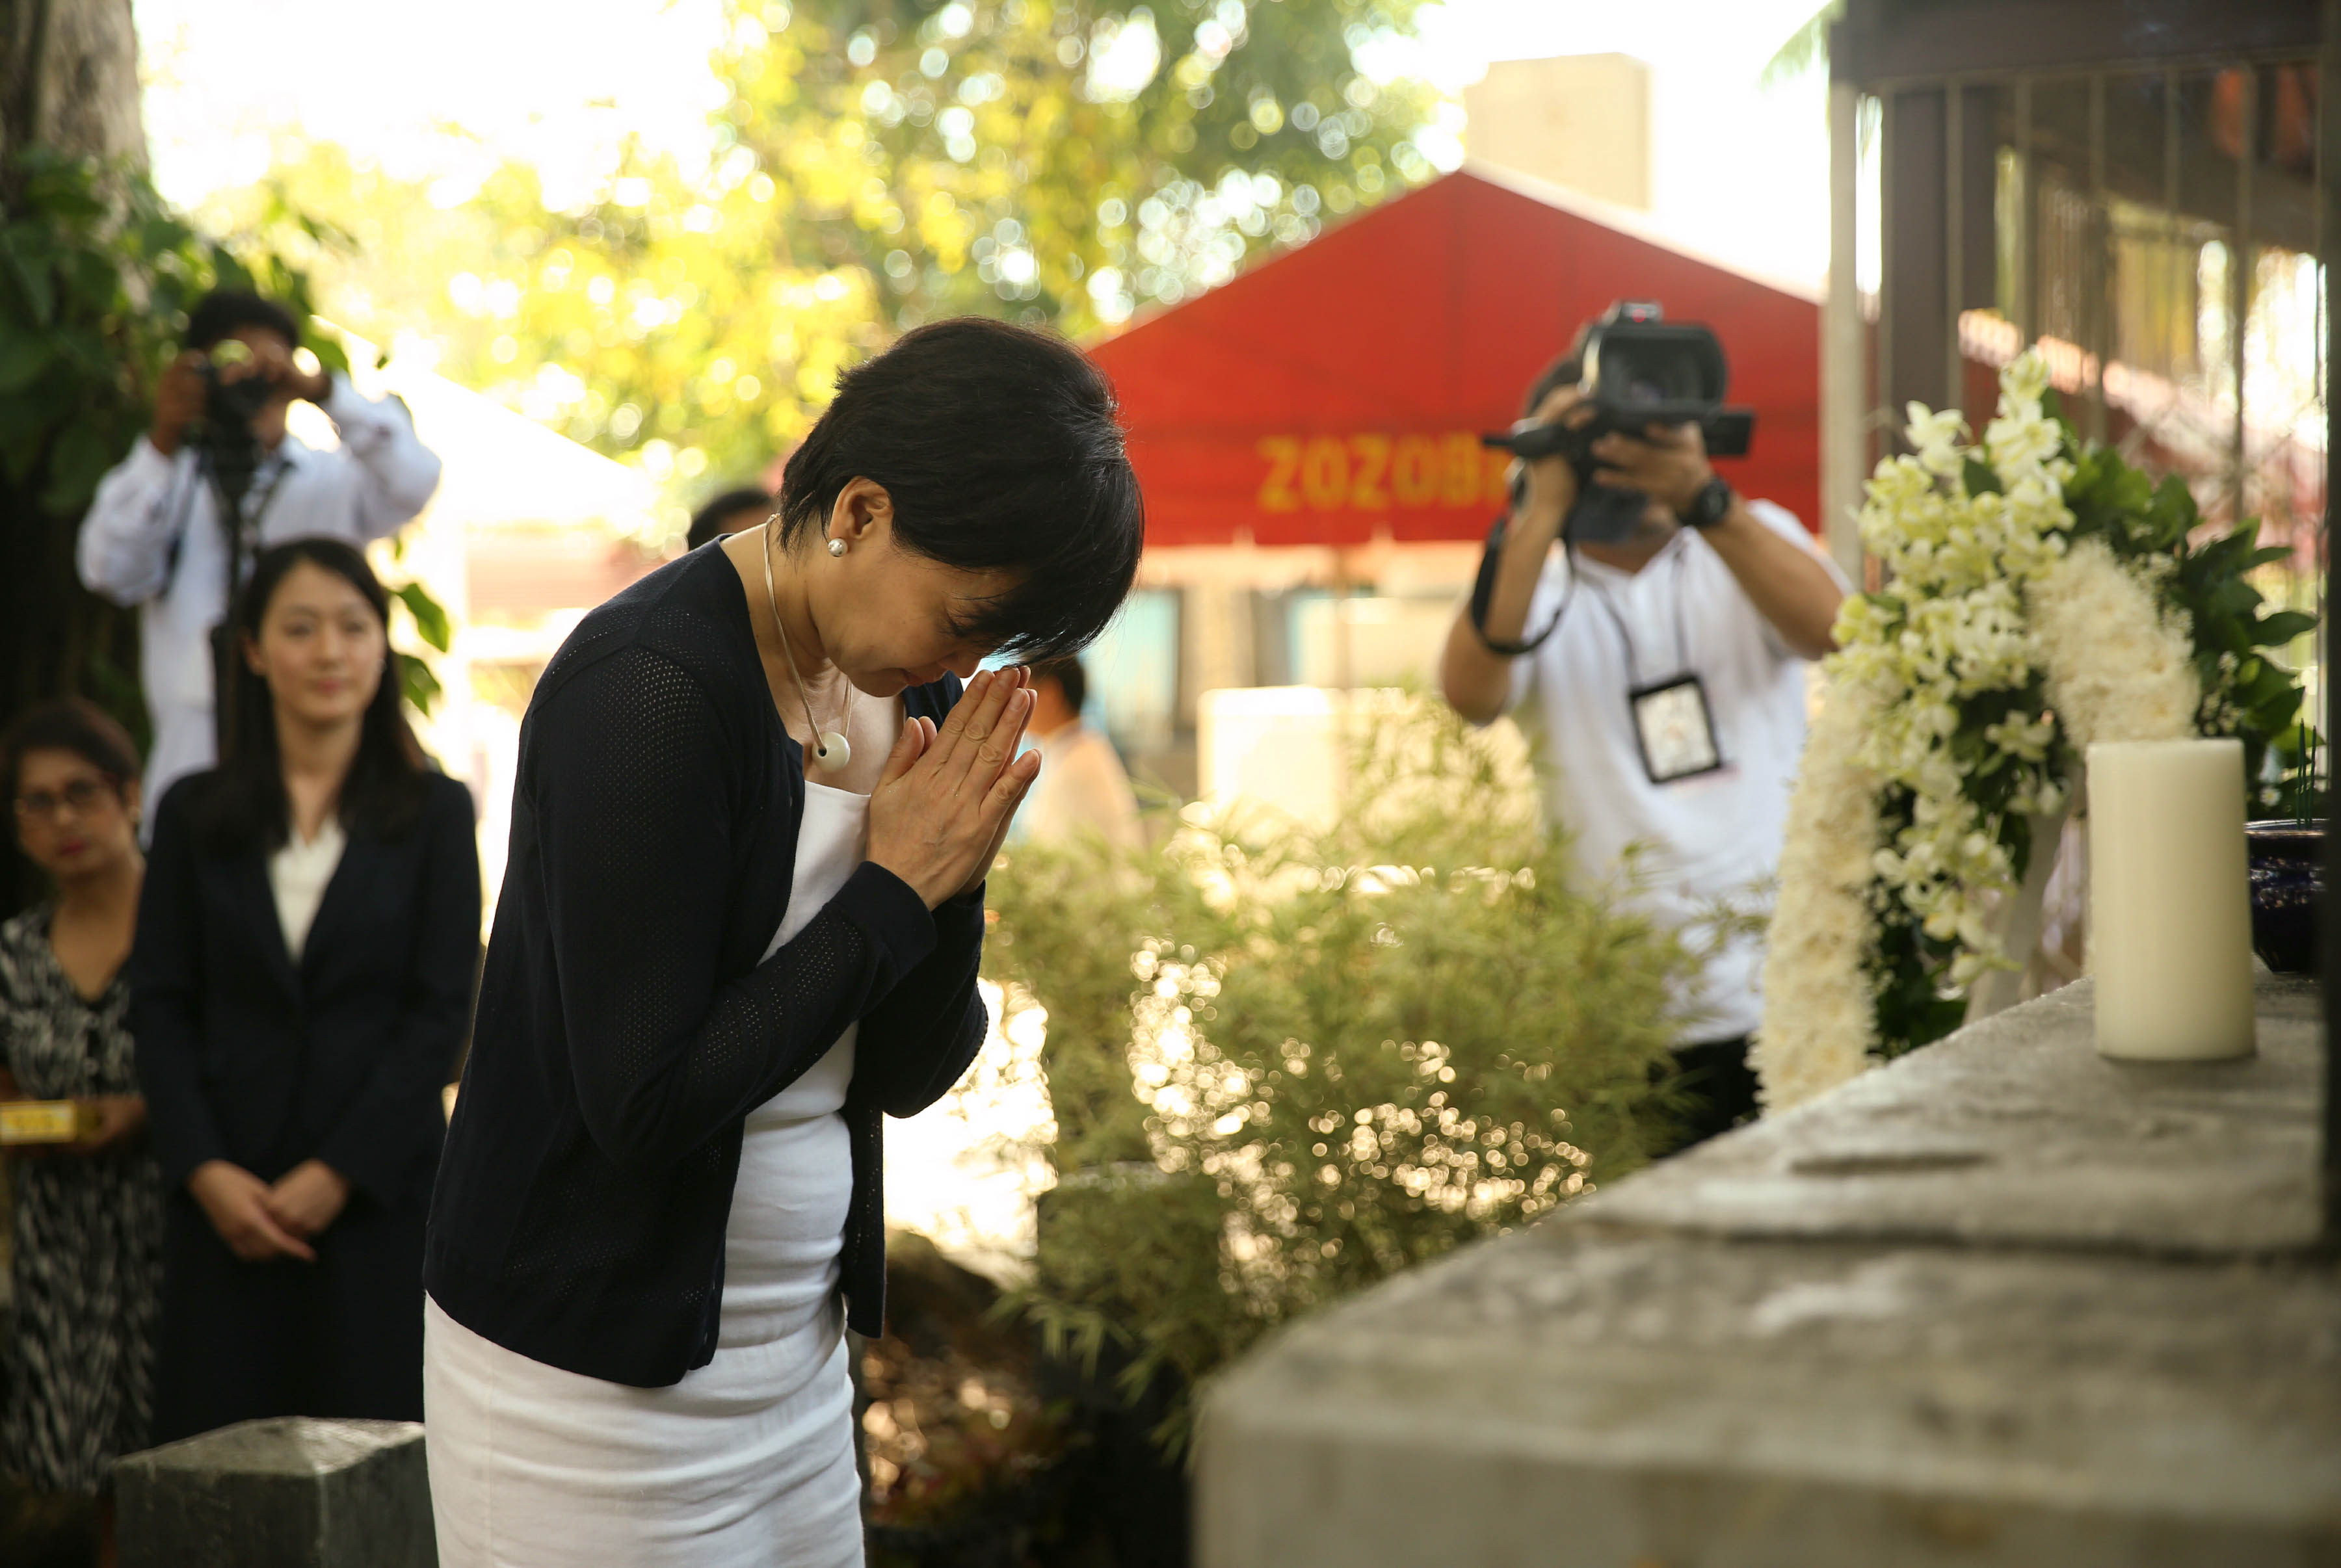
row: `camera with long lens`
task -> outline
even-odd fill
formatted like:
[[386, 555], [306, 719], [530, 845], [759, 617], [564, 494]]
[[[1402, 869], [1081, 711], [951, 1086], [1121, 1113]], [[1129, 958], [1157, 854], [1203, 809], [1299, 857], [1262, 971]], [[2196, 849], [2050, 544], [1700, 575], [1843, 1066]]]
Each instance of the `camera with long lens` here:
[[1667, 323], [1657, 302], [1618, 302], [1581, 332], [1574, 352], [1580, 362], [1579, 391], [1596, 412], [1581, 425], [1525, 421], [1506, 432], [1483, 436], [1485, 445], [1509, 450], [1522, 461], [1565, 454], [1578, 480], [1579, 497], [1564, 524], [1563, 538], [1574, 542], [1615, 543], [1631, 533], [1649, 503], [1642, 492], [1596, 483], [1592, 445], [1603, 435], [1620, 432], [1639, 437], [1649, 424], [1698, 424], [1709, 456], [1741, 457], [1750, 448], [1754, 412], [1723, 406], [1728, 384], [1728, 362], [1716, 333], [1699, 323]]

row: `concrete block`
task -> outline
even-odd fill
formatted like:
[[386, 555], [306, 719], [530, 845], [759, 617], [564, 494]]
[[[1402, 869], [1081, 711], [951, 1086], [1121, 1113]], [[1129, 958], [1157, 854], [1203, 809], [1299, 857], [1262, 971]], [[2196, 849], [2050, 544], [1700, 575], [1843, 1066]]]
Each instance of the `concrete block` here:
[[2091, 981], [2078, 982], [1858, 1077], [1831, 1094], [1701, 1146], [1588, 1199], [1577, 1209], [1588, 1221], [1709, 1235], [2117, 1248], [2220, 1256], [2283, 1255], [2313, 1245], [2318, 1237], [2317, 1136], [2322, 1076], [2322, 1027], [2314, 982], [2263, 974], [2258, 983], [2257, 1054], [2236, 1061], [2175, 1064], [2112, 1061], [2094, 1049]]
[[2117, 1065], [2095, 1056], [2087, 987], [2071, 987], [1625, 1181], [1534, 1227], [1462, 1250], [1285, 1330], [1218, 1379], [1198, 1424], [1198, 1563], [1207, 1568], [2341, 1568], [2341, 1265], [2316, 1244], [2316, 1123], [2322, 1075], [2314, 988], [2264, 978], [2257, 1057], [2236, 1064]]
[[1469, 1249], [1285, 1332], [1222, 1380], [1208, 1400], [1199, 1435], [1199, 1563], [1210, 1568], [2306, 1568], [2341, 1563], [2341, 1279], [2328, 1265], [2241, 1265], [1612, 1234], [1557, 1223]]
[[126, 1456], [115, 1467], [120, 1568], [435, 1568], [436, 1553], [421, 1424], [297, 1417], [251, 1421]]

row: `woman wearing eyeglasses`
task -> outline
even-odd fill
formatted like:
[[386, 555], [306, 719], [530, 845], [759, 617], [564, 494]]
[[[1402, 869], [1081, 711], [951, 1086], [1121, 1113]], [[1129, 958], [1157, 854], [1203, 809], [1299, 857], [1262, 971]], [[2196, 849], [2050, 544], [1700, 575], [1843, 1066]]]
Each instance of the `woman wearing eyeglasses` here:
[[441, 1097], [463, 1041], [479, 951], [480, 888], [471, 796], [463, 785], [429, 769], [403, 717], [386, 637], [387, 597], [357, 550], [335, 539], [308, 538], [276, 546], [259, 556], [236, 613], [243, 667], [230, 697], [231, 742], [220, 768], [176, 782], [160, 802], [130, 975], [138, 1056], [167, 1195], [155, 1437], [164, 1441], [249, 1418], [295, 1414], [416, 1420], [422, 1414], [421, 1260], [429, 1192], [445, 1128]]
[[146, 1109], [135, 1079], [123, 970], [131, 946], [144, 867], [136, 839], [140, 791], [136, 751], [120, 726], [88, 702], [68, 699], [28, 710], [0, 736], [0, 781], [9, 791], [18, 847], [52, 883], [54, 897], [0, 926], [0, 1099], [73, 1100], [78, 1111], [78, 1135], [68, 1144], [21, 1146], [12, 1166], [14, 1311], [5, 1408], [0, 1406], [0, 1465], [41, 1493], [103, 1494], [114, 1458], [146, 1445], [151, 1412], [161, 1220], [155, 1165], [145, 1137]]

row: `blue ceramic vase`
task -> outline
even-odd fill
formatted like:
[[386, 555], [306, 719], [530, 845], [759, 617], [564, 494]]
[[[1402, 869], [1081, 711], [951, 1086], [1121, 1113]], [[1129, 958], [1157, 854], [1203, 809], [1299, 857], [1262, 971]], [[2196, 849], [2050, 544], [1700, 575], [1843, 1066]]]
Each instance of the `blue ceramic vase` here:
[[2281, 974], [2313, 974], [2317, 971], [2317, 908], [2322, 897], [2324, 820], [2306, 821], [2276, 820], [2246, 824], [2252, 903], [2253, 946], [2272, 971]]

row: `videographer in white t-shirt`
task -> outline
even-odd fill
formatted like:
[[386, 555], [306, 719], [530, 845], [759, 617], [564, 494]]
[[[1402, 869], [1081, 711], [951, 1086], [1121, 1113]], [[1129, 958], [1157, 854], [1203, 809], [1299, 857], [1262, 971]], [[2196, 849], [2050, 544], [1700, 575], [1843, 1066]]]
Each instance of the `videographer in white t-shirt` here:
[[[1604, 435], [1591, 445], [1599, 485], [1640, 492], [1648, 501], [1621, 539], [1562, 541], [1581, 486], [1566, 454], [1520, 462], [1512, 507], [1492, 533], [1478, 590], [1452, 624], [1439, 672], [1447, 701], [1475, 724], [1515, 711], [1533, 739], [1547, 819], [1569, 830], [1579, 870], [1591, 880], [1616, 875], [1629, 845], [1646, 847], [1635, 870], [1636, 903], [1696, 941], [1719, 905], [1762, 914], [1780, 850], [1788, 797], [1806, 731], [1806, 662], [1827, 653], [1846, 582], [1784, 508], [1740, 497], [1710, 469], [1699, 425], [1690, 424]], [[1760, 1016], [1758, 942], [1740, 936], [1718, 947], [1682, 1004], [1685, 1029], [1676, 1052], [1687, 1100], [1679, 1147], [1727, 1129], [1758, 1108], [1746, 1044]], [[1540, 376], [1525, 405], [1529, 420], [1583, 427], [1595, 412], [1579, 388], [1581, 364], [1572, 353]]]

